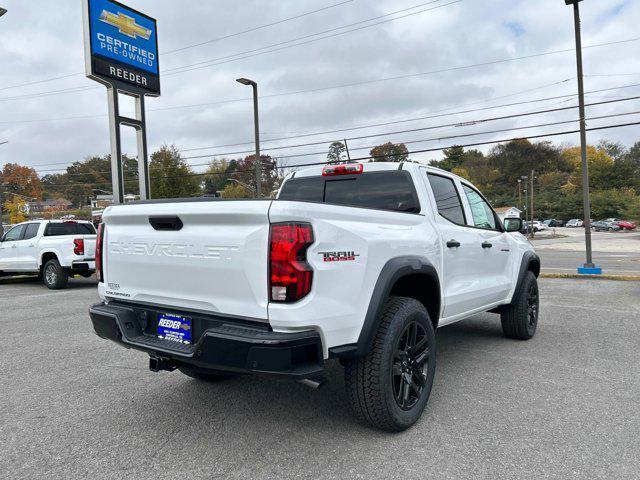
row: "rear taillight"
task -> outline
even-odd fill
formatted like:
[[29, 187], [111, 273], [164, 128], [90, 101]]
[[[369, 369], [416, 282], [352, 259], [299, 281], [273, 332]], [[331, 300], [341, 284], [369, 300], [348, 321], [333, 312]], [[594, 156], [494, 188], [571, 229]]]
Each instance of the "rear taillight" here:
[[305, 223], [283, 223], [271, 225], [270, 234], [270, 246], [269, 259], [270, 265], [269, 276], [270, 282], [269, 289], [271, 302], [294, 302], [300, 300], [310, 292], [312, 283], [313, 271], [311, 267], [307, 262], [306, 252], [314, 240], [312, 225]]
[[322, 176], [335, 176], [340, 175], [359, 174], [363, 173], [363, 164], [359, 163], [357, 164], [349, 164], [331, 165], [323, 167]]
[[104, 278], [103, 276], [102, 263], [102, 249], [104, 233], [104, 224], [100, 222], [98, 229], [96, 241], [95, 258], [96, 274], [99, 282], [102, 282]]
[[74, 246], [74, 254], [77, 255], [84, 255], [84, 239], [75, 239], [73, 240]]

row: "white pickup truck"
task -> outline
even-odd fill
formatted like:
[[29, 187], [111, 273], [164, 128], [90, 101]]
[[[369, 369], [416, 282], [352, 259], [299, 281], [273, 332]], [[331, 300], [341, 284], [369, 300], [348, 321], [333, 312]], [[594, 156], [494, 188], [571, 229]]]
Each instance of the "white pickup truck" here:
[[538, 319], [538, 276], [541, 264], [530, 243], [520, 233], [521, 219], [507, 219], [504, 226], [480, 192], [466, 180], [444, 171], [414, 163], [364, 163], [315, 167], [287, 175], [275, 200], [228, 201], [215, 199], [156, 200], [110, 207], [104, 212], [96, 253], [101, 303], [89, 308], [95, 332], [126, 347], [148, 352], [151, 370], [178, 370], [193, 378], [213, 380], [232, 374], [260, 373], [294, 378], [315, 386], [322, 384], [325, 360], [336, 358], [344, 365], [347, 393], [356, 416], [362, 421], [385, 431], [401, 431], [418, 420], [429, 398], [436, 367], [435, 329], [487, 310], [501, 315], [503, 331], [509, 338], [528, 339], [534, 335]]
[[95, 262], [94, 257], [96, 237], [96, 230], [91, 222], [78, 221], [42, 220], [17, 224], [7, 231], [0, 240], [0, 276], [37, 274], [41, 276], [46, 286], [51, 289], [65, 289], [70, 276], [79, 275], [89, 278], [95, 271]]

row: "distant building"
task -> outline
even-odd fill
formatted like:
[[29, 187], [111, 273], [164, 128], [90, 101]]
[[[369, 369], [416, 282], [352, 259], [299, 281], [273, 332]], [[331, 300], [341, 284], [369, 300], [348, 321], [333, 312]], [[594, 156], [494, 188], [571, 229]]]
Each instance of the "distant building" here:
[[[98, 195], [91, 200], [92, 220], [95, 225], [98, 225], [101, 221], [102, 216], [104, 209], [113, 204], [113, 195]], [[129, 203], [140, 199], [139, 195], [129, 194], [124, 194], [124, 203]]]
[[28, 214], [34, 214], [41, 213], [52, 210], [61, 211], [68, 210], [72, 206], [72, 202], [68, 200], [61, 198], [56, 199], [51, 199], [43, 201], [30, 202], [26, 203], [24, 208], [24, 212]]
[[520, 218], [522, 211], [515, 207], [502, 207], [500, 208], [496, 208], [495, 210], [501, 220], [504, 221], [505, 218]]

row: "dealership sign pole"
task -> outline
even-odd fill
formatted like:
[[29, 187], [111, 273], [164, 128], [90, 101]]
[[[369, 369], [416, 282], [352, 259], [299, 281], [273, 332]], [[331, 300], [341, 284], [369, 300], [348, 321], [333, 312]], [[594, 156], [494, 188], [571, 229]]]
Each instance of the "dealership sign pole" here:
[[[82, 0], [84, 24], [86, 76], [106, 86], [108, 95], [111, 145], [111, 164], [113, 201], [117, 204], [124, 202], [125, 189], [122, 163], [121, 126], [133, 127], [137, 132], [138, 159], [138, 170], [140, 186], [140, 199], [150, 199], [149, 171], [148, 167], [146, 133], [145, 95], [158, 97], [160, 93], [157, 28], [155, 19], [112, 0]], [[135, 117], [128, 117], [121, 114], [118, 101], [118, 93], [133, 97], [135, 101]]]

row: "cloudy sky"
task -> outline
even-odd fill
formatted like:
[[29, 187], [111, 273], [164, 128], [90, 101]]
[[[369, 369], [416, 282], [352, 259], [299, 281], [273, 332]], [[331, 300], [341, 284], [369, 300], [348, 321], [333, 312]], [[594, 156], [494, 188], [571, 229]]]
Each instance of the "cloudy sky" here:
[[[438, 149], [455, 143], [463, 144], [577, 129], [576, 122], [493, 134], [488, 131], [576, 120], [575, 110], [471, 124], [480, 119], [575, 105], [576, 85], [572, 10], [561, 0], [351, 0], [265, 0], [225, 1], [123, 0], [126, 4], [158, 19], [162, 97], [148, 100], [148, 138], [150, 151], [165, 143], [177, 145], [187, 158], [252, 150], [253, 127], [250, 89], [235, 82], [238, 77], [249, 77], [259, 82], [263, 149], [273, 155], [283, 156], [290, 165], [323, 160], [329, 141], [348, 137], [353, 156], [366, 155], [371, 146], [388, 141], [405, 141], [410, 150]], [[0, 143], [0, 165], [11, 161], [34, 167], [43, 175], [90, 155], [109, 152], [106, 88], [84, 77], [81, 0], [34, 1], [0, 0], [8, 13], [0, 19]], [[640, 0], [586, 0], [582, 5], [584, 46], [617, 43], [585, 49], [586, 91], [603, 90], [587, 95], [587, 103], [640, 96], [640, 72], [640, 33]], [[640, 126], [588, 133], [591, 144], [605, 137], [629, 145], [640, 139]], [[640, 111], [640, 100], [589, 107], [588, 118]], [[589, 120], [590, 127], [640, 121], [640, 114]], [[439, 151], [411, 155], [422, 162], [442, 156]], [[133, 133], [125, 135], [125, 152], [134, 152]], [[578, 143], [577, 134], [554, 138], [556, 142]], [[189, 158], [199, 171], [209, 158]], [[293, 145], [318, 142], [322, 144], [297, 147]]]

